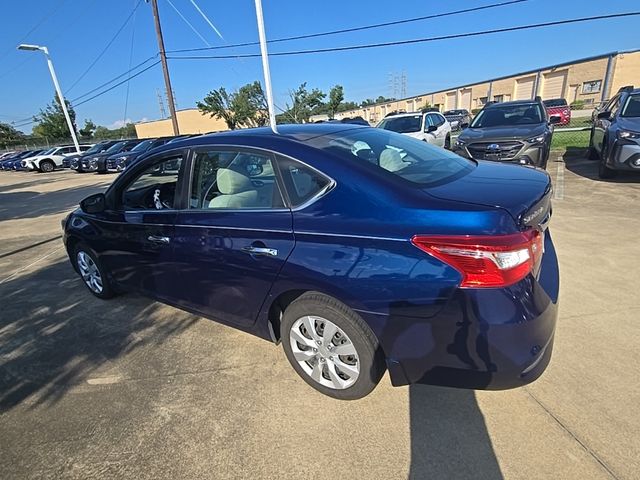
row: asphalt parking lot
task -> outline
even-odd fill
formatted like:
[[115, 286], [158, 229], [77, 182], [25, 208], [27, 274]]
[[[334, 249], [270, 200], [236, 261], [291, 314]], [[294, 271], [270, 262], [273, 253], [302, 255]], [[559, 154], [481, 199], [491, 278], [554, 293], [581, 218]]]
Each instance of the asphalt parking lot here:
[[548, 169], [555, 182], [555, 202], [551, 228], [560, 261], [562, 288], [554, 355], [547, 371], [536, 383], [513, 391], [479, 392], [424, 386], [392, 388], [387, 377], [369, 397], [356, 402], [338, 402], [315, 392], [293, 373], [280, 347], [212, 322], [131, 294], [104, 303], [90, 295], [70, 267], [60, 240], [60, 220], [84, 197], [105, 188], [114, 177], [60, 171], [49, 174], [0, 172], [0, 478], [17, 478], [325, 478], [329, 476], [364, 479], [465, 479], [529, 478], [634, 479], [640, 471], [640, 355], [640, 298], [637, 293], [640, 267], [640, 177], [623, 176], [609, 181], [597, 180], [595, 163], [572, 153], [550, 160]]

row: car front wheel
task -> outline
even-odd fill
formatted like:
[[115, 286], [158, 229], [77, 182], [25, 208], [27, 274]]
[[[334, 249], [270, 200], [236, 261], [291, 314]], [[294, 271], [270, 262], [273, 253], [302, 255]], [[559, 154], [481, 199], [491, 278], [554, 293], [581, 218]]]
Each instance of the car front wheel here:
[[78, 272], [89, 291], [97, 297], [103, 299], [107, 299], [114, 296], [114, 292], [103, 269], [94, 253], [83, 245], [79, 245], [76, 249], [75, 256], [75, 261]]
[[608, 179], [614, 177], [616, 172], [612, 169], [608, 167], [606, 163], [608, 155], [608, 141], [609, 140], [605, 139], [602, 148], [600, 158], [601, 156], [598, 166], [598, 174], [599, 178], [604, 179]]
[[55, 164], [52, 161], [48, 160], [44, 160], [40, 162], [39, 168], [41, 172], [46, 173], [52, 172], [55, 168]]
[[385, 371], [384, 357], [375, 336], [366, 323], [354, 312], [343, 304], [332, 298], [319, 293], [309, 292], [296, 299], [285, 311], [282, 320], [282, 342], [285, 353], [294, 370], [312, 387], [324, 394], [337, 399], [352, 400], [361, 398], [369, 394], [377, 385]]

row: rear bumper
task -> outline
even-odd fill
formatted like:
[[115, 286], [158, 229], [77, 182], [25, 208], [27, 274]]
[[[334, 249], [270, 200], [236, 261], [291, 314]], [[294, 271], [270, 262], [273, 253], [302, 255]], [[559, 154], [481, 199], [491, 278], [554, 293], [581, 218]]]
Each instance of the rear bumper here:
[[557, 314], [559, 279], [557, 260], [551, 239], [548, 235], [545, 244], [546, 253], [537, 279], [531, 275], [520, 282], [505, 289], [459, 289], [445, 308], [432, 318], [412, 318], [391, 314], [387, 315], [359, 312], [376, 333], [386, 357], [392, 383], [396, 386], [417, 383], [463, 388], [500, 390], [518, 387], [534, 381], [544, 372], [551, 358]]

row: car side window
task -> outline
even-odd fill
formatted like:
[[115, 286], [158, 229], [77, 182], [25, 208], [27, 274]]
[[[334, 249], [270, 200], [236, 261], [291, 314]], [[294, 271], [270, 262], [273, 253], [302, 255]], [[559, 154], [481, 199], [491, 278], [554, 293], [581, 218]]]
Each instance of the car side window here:
[[430, 121], [430, 125], [435, 125], [433, 126], [439, 127], [444, 124], [445, 120], [445, 118], [437, 114], [428, 114], [427, 117]]
[[330, 180], [322, 174], [302, 163], [289, 158], [281, 157], [277, 159], [292, 208], [300, 206], [321, 192], [330, 184]]
[[126, 210], [158, 210], [173, 209], [176, 198], [176, 191], [182, 166], [182, 156], [181, 155], [154, 163], [148, 167], [125, 187], [122, 196], [122, 207]]
[[228, 149], [230, 150], [218, 150], [200, 151], [195, 154], [189, 205], [190, 209], [265, 209], [284, 208], [284, 203], [278, 184], [271, 156], [252, 152]]

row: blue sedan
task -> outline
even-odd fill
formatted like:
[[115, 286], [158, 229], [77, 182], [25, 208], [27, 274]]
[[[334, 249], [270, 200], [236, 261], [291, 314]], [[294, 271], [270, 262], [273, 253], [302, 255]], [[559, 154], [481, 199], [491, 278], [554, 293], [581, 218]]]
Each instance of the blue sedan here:
[[448, 151], [386, 130], [330, 123], [315, 125], [281, 126], [278, 136], [266, 128], [207, 135], [171, 143], [149, 152], [117, 178], [105, 194], [91, 195], [63, 222], [65, 245], [73, 266], [93, 295], [105, 299], [123, 292], [136, 291], [173, 306], [225, 323], [283, 346], [286, 357], [300, 377], [322, 393], [340, 399], [358, 399], [370, 393], [387, 369], [394, 386], [419, 383], [478, 389], [505, 389], [524, 385], [538, 378], [550, 362], [557, 314], [559, 275], [556, 255], [548, 226], [551, 214], [551, 183], [548, 174], [540, 169], [464, 159]]

